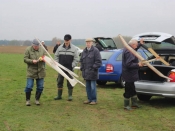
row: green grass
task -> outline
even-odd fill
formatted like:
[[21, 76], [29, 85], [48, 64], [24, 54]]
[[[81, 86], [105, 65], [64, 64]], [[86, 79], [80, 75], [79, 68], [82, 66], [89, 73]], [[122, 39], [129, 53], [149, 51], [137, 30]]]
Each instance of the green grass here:
[[[34, 94], [36, 87], [33, 88], [34, 90], [31, 97], [31, 102], [32, 106], [29, 107], [25, 106], [25, 95], [24, 90], [26, 82], [26, 65], [23, 61], [23, 55], [19, 54], [0, 54], [0, 131], [164, 131], [171, 131], [175, 130], [175, 99], [167, 99], [159, 97], [154, 97], [148, 102], [139, 102], [142, 108], [129, 112], [123, 110], [123, 99], [122, 95], [124, 91], [119, 85], [115, 85], [114, 83], [110, 83], [105, 86], [98, 86], [98, 104], [93, 106], [83, 104], [83, 101], [87, 99], [86, 96], [85, 88], [78, 84], [74, 87], [73, 99], [72, 103], [67, 101], [67, 91], [66, 82], [63, 91], [63, 98], [61, 101], [57, 101], [53, 100], [57, 93], [56, 82], [57, 74], [54, 70], [47, 66], [47, 76], [45, 79], [45, 86], [44, 91], [41, 97], [41, 106], [36, 106], [34, 103]], [[81, 72], [76, 72], [79, 74]], [[81, 81], [83, 81], [81, 77]]]

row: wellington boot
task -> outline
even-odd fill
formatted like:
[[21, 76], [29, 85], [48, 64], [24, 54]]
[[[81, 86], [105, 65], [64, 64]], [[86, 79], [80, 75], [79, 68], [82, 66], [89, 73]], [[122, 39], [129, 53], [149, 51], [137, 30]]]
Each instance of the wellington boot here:
[[62, 90], [63, 92], [62, 88], [58, 88], [58, 96], [53, 99], [56, 100], [61, 100], [62, 98]]
[[30, 102], [31, 92], [26, 92], [26, 106], [30, 106], [31, 105]]
[[68, 89], [68, 101], [72, 101], [74, 99], [72, 97], [73, 89]]
[[132, 110], [130, 106], [130, 99], [124, 98], [124, 109], [129, 111]]
[[35, 99], [36, 99], [35, 102], [36, 105], [40, 105], [39, 98], [40, 100], [41, 92], [37, 92], [36, 90]]
[[137, 98], [138, 97], [134, 96], [131, 98], [132, 106], [130, 107], [135, 108], [142, 108], [140, 107], [142, 106], [138, 105]]

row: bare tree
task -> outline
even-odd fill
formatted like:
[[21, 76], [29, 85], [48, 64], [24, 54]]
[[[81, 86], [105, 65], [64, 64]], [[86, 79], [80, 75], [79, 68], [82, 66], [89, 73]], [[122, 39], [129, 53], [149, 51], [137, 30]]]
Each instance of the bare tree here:
[[31, 41], [29, 40], [25, 40], [23, 44], [25, 46], [30, 46], [31, 45]]
[[[124, 47], [121, 41], [118, 36], [114, 37], [113, 38], [114, 42], [117, 44], [117, 48], [119, 48], [119, 49]], [[132, 37], [128, 36], [123, 36], [123, 37], [127, 43], [131, 40]]]
[[51, 46], [55, 46], [58, 40], [59, 41], [61, 42], [62, 40], [60, 38], [54, 37], [52, 40]]

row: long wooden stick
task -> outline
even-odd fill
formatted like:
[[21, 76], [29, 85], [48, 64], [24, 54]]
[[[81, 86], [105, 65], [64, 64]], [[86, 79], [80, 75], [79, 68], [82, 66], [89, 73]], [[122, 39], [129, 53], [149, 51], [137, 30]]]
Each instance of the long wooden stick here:
[[57, 65], [56, 66], [54, 62], [53, 64], [53, 61], [47, 56], [43, 56], [44, 61], [51, 67], [61, 74], [63, 76], [69, 81], [72, 86], [74, 86], [78, 83], [77, 82], [83, 85], [84, 87], [85, 85], [83, 83], [78, 80], [73, 76], [72, 77], [74, 78], [71, 78], [64, 73]]
[[[145, 59], [140, 55], [132, 48], [128, 45], [121, 35], [119, 35], [119, 37], [123, 44], [132, 54], [136, 56], [139, 60], [144, 61]], [[149, 63], [145, 63], [146, 65], [158, 75], [161, 77], [168, 79], [166, 80], [171, 80], [171, 78], [170, 78], [166, 76], [165, 76], [153, 66]]]
[[148, 48], [148, 49], [155, 57], [160, 59], [161, 62], [168, 66], [171, 64], [168, 63], [161, 57], [151, 48]]
[[[74, 77], [78, 77], [78, 75], [73, 72], [65, 67], [58, 63], [54, 63], [56, 64], [61, 68], [66, 71], [71, 75], [76, 76]], [[42, 44], [39, 39], [36, 38], [40, 45], [45, 51], [47, 54], [51, 59], [51, 60], [55, 62], [55, 61], [49, 53]]]
[[157, 59], [152, 59], [150, 60], [145, 60], [141, 61], [143, 64], [151, 62], [156, 60]]

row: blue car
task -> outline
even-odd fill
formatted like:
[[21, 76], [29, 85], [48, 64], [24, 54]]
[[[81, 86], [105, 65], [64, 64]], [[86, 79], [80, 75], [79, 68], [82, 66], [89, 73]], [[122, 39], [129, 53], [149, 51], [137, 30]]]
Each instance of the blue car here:
[[[122, 55], [123, 49], [115, 49], [113, 50], [108, 50], [102, 51], [100, 52], [102, 59], [102, 65], [99, 69], [99, 79], [97, 80], [97, 84], [100, 85], [104, 85], [108, 82], [113, 82], [121, 84], [122, 87], [124, 87], [124, 81], [122, 79]], [[151, 55], [148, 51], [141, 49], [140, 48], [137, 52], [145, 59], [146, 59]]]

